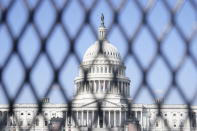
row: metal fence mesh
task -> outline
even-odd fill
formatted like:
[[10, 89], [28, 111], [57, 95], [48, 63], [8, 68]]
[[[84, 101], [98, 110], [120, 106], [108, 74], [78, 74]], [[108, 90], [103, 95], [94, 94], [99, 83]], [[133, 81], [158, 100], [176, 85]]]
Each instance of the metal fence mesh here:
[[[25, 9], [27, 18], [23, 25], [19, 29], [17, 33], [16, 32], [9, 20], [10, 11], [15, 7], [17, 0], [12, 0], [3, 4], [4, 2], [0, 1], [0, 29], [5, 28], [11, 41], [11, 46], [10, 51], [4, 61], [0, 66], [0, 86], [9, 104], [9, 110], [8, 115], [14, 115], [14, 105], [24, 89], [26, 84], [28, 84], [30, 89], [38, 104], [38, 114], [42, 115], [46, 119], [42, 113], [43, 109], [43, 104], [39, 97], [33, 81], [31, 75], [41, 56], [45, 55], [49, 65], [52, 70], [53, 78], [50, 83], [46, 92], [44, 92], [44, 97], [48, 97], [52, 90], [53, 85], [58, 85], [60, 92], [68, 106], [68, 115], [72, 117], [77, 124], [78, 122], [72, 112], [72, 101], [69, 97], [64, 86], [60, 81], [60, 74], [62, 70], [68, 62], [70, 57], [74, 56], [79, 65], [81, 61], [79, 52], [76, 49], [77, 44], [76, 40], [83, 32], [85, 25], [89, 27], [94, 38], [97, 38], [97, 32], [94, 25], [91, 21], [91, 15], [96, 8], [100, 1], [98, 0], [94, 0], [88, 8], [83, 0], [78, 0], [76, 1], [84, 14], [84, 18], [79, 27], [73, 35], [71, 35], [68, 28], [62, 19], [64, 13], [67, 12], [71, 2], [71, 0], [64, 1], [61, 6], [58, 5], [56, 0], [49, 0], [51, 10], [54, 10], [55, 16], [51, 25], [44, 35], [40, 27], [35, 18], [37, 13], [40, 9], [45, 1], [39, 0], [32, 4], [30, 1], [26, 0], [21, 1]], [[177, 79], [179, 72], [186, 61], [190, 59], [196, 71], [197, 69], [197, 58], [192, 50], [195, 43], [196, 33], [197, 32], [196, 23], [194, 24], [194, 28], [190, 31], [190, 35], [186, 35], [186, 33], [178, 23], [176, 19], [183, 7], [185, 3], [189, 4], [191, 9], [197, 14], [197, 2], [194, 0], [182, 1], [184, 0], [178, 0], [172, 7], [169, 1], [166, 0], [160, 1], [168, 15], [168, 20], [163, 31], [158, 33], [154, 30], [153, 26], [148, 19], [149, 19], [149, 15], [154, 7], [157, 1], [149, 0], [145, 6], [139, 0], [132, 1], [141, 15], [141, 18], [132, 35], [129, 35], [121, 23], [120, 18], [121, 14], [125, 7], [130, 1], [128, 0], [123, 0], [115, 7], [113, 0], [104, 1], [111, 11], [113, 16], [109, 28], [108, 33], [109, 35], [115, 25], [126, 42], [126, 47], [125, 54], [123, 57], [123, 62], [129, 61], [131, 56], [142, 73], [142, 80], [137, 89], [132, 99], [135, 101], [139, 95], [145, 88], [153, 99], [157, 99], [157, 95], [153, 92], [152, 85], [148, 81], [149, 73], [156, 62], [158, 57], [162, 58], [163, 63], [170, 72], [171, 81], [161, 100], [157, 102], [158, 117], [155, 121], [160, 118], [164, 121], [169, 130], [171, 130], [169, 123], [165, 121], [161, 113], [161, 108], [167, 98], [172, 90], [176, 90], [178, 94], [182, 99], [183, 103], [187, 105], [188, 113], [188, 117], [185, 119], [191, 119], [191, 121], [196, 121], [191, 107], [197, 98], [197, 91], [196, 87], [192, 100], [188, 99]], [[141, 60], [138, 55], [134, 50], [136, 39], [141, 33], [141, 30], [145, 27], [155, 43], [156, 43], [155, 53], [147, 67], [144, 67]], [[63, 34], [68, 40], [69, 45], [65, 45], [68, 47], [68, 52], [64, 55], [63, 60], [58, 68], [57, 67], [47, 48], [50, 38], [53, 34], [57, 26], [63, 30]], [[184, 54], [175, 68], [172, 64], [167, 55], [163, 50], [163, 44], [167, 38], [171, 30], [175, 30], [184, 44]], [[18, 86], [19, 87], [12, 98], [9, 94], [9, 90], [6, 82], [4, 78], [4, 73], [9, 65], [11, 60], [14, 56], [18, 56], [18, 61], [21, 65], [24, 71], [24, 77]], [[27, 65], [24, 57], [20, 50], [20, 43], [26, 33], [26, 32], [30, 25], [35, 32], [40, 44], [40, 47], [35, 56], [31, 64]], [[101, 101], [98, 100], [98, 112], [94, 120], [102, 113]], [[127, 102], [129, 109], [127, 114], [132, 115], [132, 104], [128, 100]], [[3, 128], [6, 126], [5, 120], [6, 122], [7, 117], [5, 117], [1, 120], [0, 127]], [[85, 74], [84, 85], [87, 81], [88, 70], [84, 69], [84, 76]], [[36, 122], [36, 115], [29, 128], [30, 130]], [[117, 71], [114, 70], [114, 83], [116, 86], [116, 79]], [[63, 118], [61, 123], [63, 127], [66, 119]], [[18, 125], [20, 126], [20, 121], [18, 121]], [[102, 53], [102, 49], [101, 47], [100, 53]]]

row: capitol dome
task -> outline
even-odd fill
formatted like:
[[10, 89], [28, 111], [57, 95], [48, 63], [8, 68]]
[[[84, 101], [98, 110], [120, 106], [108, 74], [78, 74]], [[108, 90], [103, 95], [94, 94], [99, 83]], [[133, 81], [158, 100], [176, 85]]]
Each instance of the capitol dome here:
[[[127, 99], [128, 96], [129, 98], [130, 86], [130, 80], [125, 75], [125, 70], [126, 68], [121, 60], [120, 54], [117, 48], [109, 42], [106, 38], [106, 30], [104, 23], [104, 17], [102, 14], [101, 20], [101, 24], [98, 29], [98, 40], [89, 47], [86, 51], [84, 55], [83, 60], [80, 66], [79, 67], [79, 74], [75, 79], [74, 83], [75, 81], [76, 93], [75, 102], [79, 104], [84, 102], [85, 99], [86, 101], [87, 102], [85, 103], [95, 101], [91, 94], [95, 94], [96, 98], [101, 99], [99, 98], [103, 98], [107, 93], [107, 99], [114, 102], [120, 102], [122, 98], [123, 99]], [[117, 85], [114, 85], [114, 72], [116, 76]], [[86, 71], [88, 72], [87, 73], [85, 77], [84, 73]], [[84, 80], [86, 76], [86, 78], [86, 82], [84, 84]]]
[[[92, 45], [88, 48], [84, 55], [83, 60], [83, 62], [90, 61], [100, 58], [105, 58], [109, 60], [120, 61], [121, 61], [120, 53], [118, 52], [117, 48], [106, 40], [105, 40], [101, 43], [98, 42], [100, 41], [97, 41]], [[102, 52], [104, 53], [101, 53], [101, 50], [99, 53], [100, 47], [101, 46], [102, 48]], [[101, 45], [102, 43], [102, 47]]]
[[101, 24], [99, 28], [98, 29], [98, 40], [87, 49], [84, 55], [82, 63], [87, 64], [87, 63], [91, 63], [96, 60], [96, 61], [99, 60], [103, 61], [104, 59], [107, 60], [111, 61], [113, 63], [121, 63], [121, 59], [120, 54], [118, 51], [118, 49], [107, 40], [106, 39], [107, 29], [105, 28], [104, 21], [104, 16], [102, 16], [101, 19]]

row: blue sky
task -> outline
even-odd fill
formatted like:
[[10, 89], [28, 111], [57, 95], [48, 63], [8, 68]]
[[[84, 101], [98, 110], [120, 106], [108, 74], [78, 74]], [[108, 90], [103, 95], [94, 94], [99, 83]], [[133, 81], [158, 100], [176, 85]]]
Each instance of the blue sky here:
[[[85, 13], [79, 4], [78, 0], [73, 0], [64, 11], [62, 19], [62, 23], [67, 29], [71, 37], [76, 39], [76, 50], [81, 60], [88, 47], [93, 44], [96, 39], [88, 24], [85, 26], [80, 36], [76, 38], [76, 32], [84, 19]], [[155, 54], [157, 49], [157, 44], [150, 34], [145, 24], [132, 44], [132, 50], [142, 65], [145, 70], [149, 65], [151, 60]], [[172, 78], [172, 74], [166, 65], [161, 56], [157, 56], [157, 59], [155, 63], [148, 72], [148, 81], [158, 98], [162, 97], [166, 90], [170, 85]], [[178, 66], [186, 51], [186, 45], [175, 28], [172, 28], [163, 42], [161, 46], [163, 52], [174, 70]], [[178, 83], [188, 99], [191, 99], [197, 89], [197, 68], [191, 58], [187, 56], [185, 61], [178, 72], [176, 79]], [[52, 59], [56, 68], [60, 66], [64, 57], [68, 53], [69, 45], [68, 39], [63, 32], [61, 26], [57, 25], [47, 43], [47, 51]], [[51, 68], [45, 54], [42, 54], [36, 65], [32, 70], [31, 76], [31, 80], [40, 98], [42, 98], [53, 77]], [[14, 96], [20, 84], [24, 77], [24, 70], [17, 54], [13, 54], [11, 59], [3, 72], [3, 80], [5, 83], [9, 92], [10, 97]], [[32, 25], [29, 25], [21, 39], [18, 47], [20, 53], [23, 57], [26, 66], [30, 67], [34, 59], [40, 48], [40, 41]], [[142, 19], [141, 14], [134, 1], [128, 1], [124, 8], [120, 12], [119, 21], [126, 33], [128, 37], [131, 37]], [[159, 37], [170, 20], [170, 14], [166, 9], [161, 1], [154, 1], [147, 18], [148, 22]], [[189, 2], [185, 1], [178, 11], [175, 19], [177, 24], [180, 26], [186, 36], [189, 37], [193, 31], [197, 29], [197, 17], [195, 11]], [[41, 35], [45, 37], [56, 17], [56, 13], [49, 0], [43, 0], [42, 4], [35, 14], [35, 21], [41, 31]], [[78, 74], [78, 67], [79, 63], [74, 56], [71, 56], [65, 65], [62, 69], [59, 77], [67, 95], [68, 95], [72, 98], [74, 86], [73, 80]], [[20, 30], [27, 19], [28, 15], [27, 10], [22, 0], [17, 0], [14, 5], [9, 11], [8, 18], [8, 22], [13, 32], [14, 36], [18, 36]], [[100, 16], [102, 12], [105, 16], [105, 24], [108, 28], [113, 20], [113, 12], [105, 0], [101, 0], [93, 9], [91, 13], [90, 21], [96, 32], [100, 22]], [[127, 66], [126, 74], [131, 80], [131, 97], [135, 94], [136, 90], [140, 85], [142, 78], [142, 73], [133, 56], [129, 56], [125, 62], [126, 68]], [[12, 48], [12, 42], [5, 26], [1, 24], [0, 29], [0, 67], [2, 67], [8, 55]], [[118, 48], [122, 57], [126, 56], [127, 43], [124, 37], [121, 33], [116, 25], [114, 25], [108, 36], [109, 41]], [[35, 100], [27, 83], [18, 99], [17, 98], [17, 103], [35, 103]], [[54, 85], [49, 96], [53, 103], [63, 103], [64, 101], [59, 90], [58, 85]], [[169, 104], [181, 104], [183, 101], [175, 88], [173, 88], [166, 101]], [[138, 96], [136, 100], [137, 103], [154, 103], [148, 91], [144, 88]], [[190, 43], [189, 48], [190, 52], [194, 57], [197, 62], [197, 37]], [[1, 88], [0, 89], [0, 97], [1, 95], [0, 103], [7, 103], [6, 98]], [[175, 8], [177, 4], [177, 1], [174, 0], [168, 1], [171, 8]], [[87, 9], [91, 6], [92, 1], [88, 0], [83, 1]], [[147, 7], [150, 2], [143, 0], [140, 1], [143, 7]], [[119, 7], [121, 1], [112, 1], [113, 5], [115, 8]], [[2, 0], [0, 4], [1, 6], [6, 8], [8, 1]], [[61, 0], [57, 0], [56, 4], [60, 9], [63, 4]], [[30, 0], [29, 3], [33, 8], [36, 2], [35, 0]]]

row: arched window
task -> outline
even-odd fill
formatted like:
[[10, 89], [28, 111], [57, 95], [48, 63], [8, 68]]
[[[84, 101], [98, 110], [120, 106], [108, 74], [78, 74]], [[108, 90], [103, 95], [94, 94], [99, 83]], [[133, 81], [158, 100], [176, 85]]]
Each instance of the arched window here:
[[48, 126], [48, 121], [45, 121], [45, 126]]
[[28, 126], [31, 126], [31, 120], [28, 120], [27, 123]]

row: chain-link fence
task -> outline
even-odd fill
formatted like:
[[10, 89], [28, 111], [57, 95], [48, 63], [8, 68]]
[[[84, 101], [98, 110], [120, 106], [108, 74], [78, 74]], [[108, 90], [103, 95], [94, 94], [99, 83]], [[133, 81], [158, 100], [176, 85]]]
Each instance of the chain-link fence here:
[[[97, 40], [97, 32], [94, 23], [92, 20], [92, 14], [99, 8], [100, 0], [95, 0], [87, 4], [84, 0], [76, 0], [75, 2], [83, 13], [81, 22], [76, 30], [72, 30], [72, 25], [70, 25], [63, 20], [64, 14], [68, 12], [72, 2], [71, 0], [64, 0], [59, 3], [55, 0], [41, 0], [35, 1], [21, 0], [12, 0], [8, 1], [0, 1], [0, 30], [6, 30], [7, 35], [6, 36], [10, 42], [9, 51], [6, 56], [7, 57], [2, 58], [0, 68], [0, 87], [3, 95], [4, 94], [9, 106], [8, 105], [9, 110], [6, 115], [2, 116], [0, 125], [1, 129], [6, 128], [8, 116], [14, 116], [17, 121], [16, 125], [22, 130], [22, 126], [15, 113], [15, 105], [18, 98], [23, 92], [28, 84], [31, 93], [36, 100], [37, 104], [37, 112], [27, 130], [33, 129], [37, 122], [36, 116], [43, 115], [44, 119], [47, 119], [43, 112], [44, 105], [38, 94], [40, 91], [36, 90], [36, 86], [32, 78], [32, 74], [39, 61], [40, 57], [45, 56], [47, 62], [51, 69], [52, 75], [47, 89], [42, 97], [49, 97], [49, 95], [53, 90], [53, 85], [58, 85], [59, 93], [67, 104], [67, 115], [63, 115], [62, 119], [53, 118], [53, 122], [60, 121], [60, 127], [64, 127], [65, 123], [66, 117], [72, 117], [72, 118], [78, 126], [78, 121], [73, 113], [72, 102], [65, 87], [60, 80], [60, 76], [64, 67], [66, 66], [70, 59], [69, 58], [74, 56], [74, 58], [79, 65], [81, 62], [81, 56], [77, 49], [77, 41], [87, 26], [90, 30], [92, 36]], [[188, 116], [186, 117], [184, 123], [188, 118], [196, 124], [196, 117], [192, 108], [192, 106], [195, 102], [197, 94], [196, 84], [192, 94], [190, 93], [193, 97], [189, 100], [177, 78], [180, 74], [180, 72], [188, 59], [191, 61], [193, 69], [188, 71], [196, 72], [197, 68], [197, 57], [195, 47], [197, 45], [196, 36], [197, 27], [196, 29], [197, 2], [194, 0], [183, 1], [185, 0], [177, 0], [175, 3], [167, 0], [158, 1], [150, 0], [146, 2], [125, 0], [115, 4], [115, 2], [111, 0], [101, 1], [106, 4], [111, 13], [111, 22], [108, 27], [107, 39], [114, 28], [117, 28], [120, 34], [124, 40], [126, 45], [124, 50], [125, 54], [123, 55], [122, 60], [124, 62], [130, 61], [131, 57], [136, 64], [141, 73], [141, 81], [132, 97], [132, 102], [126, 99], [128, 116], [133, 117], [132, 111], [133, 105], [142, 91], [146, 89], [149, 95], [155, 100], [157, 99], [157, 95], [153, 89], [152, 85], [149, 81], [149, 74], [156, 63], [159, 56], [161, 58], [165, 67], [170, 73], [169, 78], [171, 79], [165, 91], [162, 96], [162, 100], [156, 102], [158, 117], [154, 120], [153, 125], [157, 120], [159, 118], [163, 120], [168, 130], [172, 130], [168, 123], [165, 119], [162, 113], [162, 107], [172, 90], [176, 90], [178, 95], [186, 106]], [[58, 67], [56, 66], [54, 57], [52, 57], [48, 49], [49, 43], [57, 27], [61, 28], [63, 36], [67, 39], [68, 43], [66, 46], [68, 49]], [[150, 60], [149, 64], [146, 66], [143, 65], [143, 60], [138, 56], [139, 52], [136, 53], [135, 47], [138, 37], [142, 32], [144, 27], [155, 44], [154, 53]], [[172, 65], [173, 61], [163, 49], [165, 44], [164, 44], [172, 30], [175, 30], [183, 45], [184, 50], [181, 57], [178, 57], [179, 61], [175, 66]], [[22, 68], [23, 72], [23, 80], [18, 84], [13, 96], [10, 96], [9, 83], [6, 83], [5, 72], [10, 64], [16, 65], [11, 62], [13, 57], [16, 57]], [[31, 26], [39, 42], [39, 47], [32, 61], [27, 64], [28, 56], [24, 56], [21, 50], [21, 42], [28, 29]], [[128, 31], [121, 22], [121, 16], [126, 6], [131, 2], [133, 6], [135, 6], [140, 17], [132, 33], [128, 36]], [[52, 21], [49, 27], [43, 32], [42, 27], [37, 20], [37, 14], [46, 1], [50, 4], [49, 9], [53, 10], [54, 17], [51, 17]], [[150, 16], [153, 10], [158, 2], [159, 2], [166, 14], [165, 25], [163, 25], [163, 30], [155, 31], [154, 23], [151, 23]], [[192, 30], [186, 31], [184, 30], [177, 19], [178, 16], [183, 9], [186, 3], [195, 16]], [[22, 4], [26, 17], [22, 25], [15, 23], [16, 19], [22, 19], [19, 14], [14, 20], [10, 22], [10, 16], [14, 9], [18, 1]], [[100, 115], [101, 118], [103, 109], [101, 105], [102, 100], [97, 100], [96, 96], [93, 95], [97, 102], [97, 112], [94, 118], [95, 122]], [[115, 87], [118, 87], [117, 78], [119, 69], [117, 68], [113, 70], [113, 83]], [[84, 74], [83, 86], [87, 84], [88, 80], [89, 68], [84, 68], [83, 72]], [[103, 50], [102, 45], [103, 41], [99, 40], [99, 54], [103, 54], [108, 62], [108, 57]], [[2, 40], [4, 36], [0, 36], [0, 45], [4, 44]], [[132, 12], [127, 11], [128, 17]], [[43, 18], [42, 21], [48, 21], [48, 19]], [[106, 93], [103, 99], [107, 97], [108, 93]], [[71, 15], [72, 13], [76, 10], [71, 10]], [[191, 24], [186, 22], [186, 26]], [[0, 52], [4, 52], [3, 47]], [[168, 47], [176, 48], [171, 45]], [[47, 127], [50, 131], [50, 126]], [[91, 63], [93, 65], [95, 61]]]

